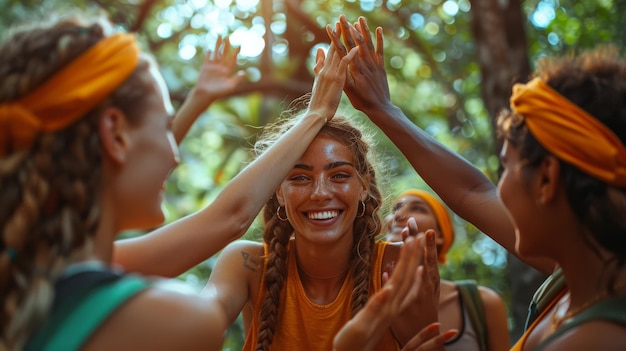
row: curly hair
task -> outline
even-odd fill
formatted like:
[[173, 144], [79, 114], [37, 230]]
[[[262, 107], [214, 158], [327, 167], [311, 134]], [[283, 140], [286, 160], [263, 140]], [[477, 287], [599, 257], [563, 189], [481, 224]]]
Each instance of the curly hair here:
[[[20, 349], [28, 336], [48, 314], [54, 297], [53, 282], [67, 265], [91, 252], [91, 241], [98, 227], [101, 215], [98, 198], [102, 174], [100, 140], [98, 132], [98, 117], [103, 108], [114, 105], [124, 112], [132, 124], [139, 124], [147, 89], [151, 89], [148, 70], [149, 58], [144, 56], [129, 78], [101, 104], [61, 131], [41, 133], [29, 149], [12, 151], [0, 159], [0, 225], [2, 231], [0, 257], [1, 344], [12, 349]], [[0, 103], [14, 101], [26, 96], [82, 53], [113, 32], [111, 23], [103, 15], [91, 16], [72, 14], [12, 30], [0, 46], [0, 79], [3, 83], [0, 89]]]
[[[381, 229], [381, 220], [378, 213], [382, 201], [381, 194], [377, 185], [374, 157], [370, 149], [372, 144], [359, 128], [344, 117], [336, 116], [321, 129], [320, 134], [335, 139], [350, 149], [358, 176], [368, 187], [368, 195], [363, 216], [357, 216], [354, 220], [353, 244], [350, 260], [350, 275], [353, 285], [351, 306], [353, 315], [359, 311], [367, 302], [371, 280], [372, 255], [375, 239]], [[268, 350], [272, 342], [275, 331], [279, 322], [277, 316], [280, 303], [280, 293], [287, 278], [288, 243], [294, 229], [288, 221], [281, 221], [276, 214], [280, 204], [275, 196], [268, 201], [263, 210], [264, 227], [263, 238], [268, 247], [265, 278], [263, 284], [268, 293], [261, 306], [257, 350]], [[255, 146], [256, 152], [261, 152], [275, 142], [277, 138], [299, 120], [296, 118], [281, 119], [274, 125], [267, 128]]]
[[[563, 96], [586, 111], [611, 130], [626, 145], [626, 63], [615, 48], [607, 46], [576, 55], [553, 58], [545, 58], [539, 62], [534, 74]], [[569, 203], [583, 227], [587, 229], [585, 239], [594, 249], [597, 244], [615, 255], [611, 263], [618, 267], [623, 267], [626, 259], [626, 200], [626, 189], [609, 185], [581, 171], [577, 168], [561, 160], [561, 171], [560, 176], [564, 183]], [[533, 136], [526, 125], [523, 117], [505, 109], [498, 118], [498, 134], [519, 150], [526, 174], [537, 168], [543, 159], [550, 154]]]

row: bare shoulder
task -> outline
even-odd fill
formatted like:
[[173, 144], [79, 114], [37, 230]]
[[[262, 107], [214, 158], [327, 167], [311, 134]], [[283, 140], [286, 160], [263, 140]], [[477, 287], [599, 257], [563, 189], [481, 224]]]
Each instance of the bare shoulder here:
[[255, 241], [249, 240], [237, 240], [232, 242], [225, 247], [223, 251], [241, 250], [252, 251], [259, 251], [262, 255], [263, 251], [263, 243]]
[[262, 266], [264, 251], [263, 244], [258, 242], [247, 240], [238, 240], [231, 243], [224, 248], [220, 255], [219, 261], [236, 262], [241, 263], [245, 269], [253, 271], [259, 271]]
[[478, 285], [478, 290], [482, 300], [485, 305], [491, 305], [495, 304], [502, 305], [504, 304], [502, 296], [494, 290], [488, 287], [480, 285], [479, 287]]
[[222, 309], [217, 307], [210, 297], [190, 292], [185, 288], [177, 290], [174, 284], [169, 283], [167, 287], [157, 284], [134, 297], [119, 308], [92, 336], [85, 348], [86, 350], [141, 349], [188, 349], [221, 350], [222, 346], [224, 333], [228, 325]]
[[547, 345], [543, 350], [549, 351], [564, 350], [592, 350], [615, 351], [624, 350], [624, 345], [626, 345], [626, 326], [621, 325], [604, 321], [591, 321], [574, 328]]

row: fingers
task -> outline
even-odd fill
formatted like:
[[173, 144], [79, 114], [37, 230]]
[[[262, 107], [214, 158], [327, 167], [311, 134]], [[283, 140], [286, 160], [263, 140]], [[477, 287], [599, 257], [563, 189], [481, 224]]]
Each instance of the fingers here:
[[381, 27], [377, 27], [376, 32], [376, 42], [377, 40], [376, 48], [376, 52], [378, 60], [378, 62], [383, 62], [384, 58], [384, 54], [383, 35], [383, 31]]
[[316, 52], [314, 71], [316, 75], [320, 72], [324, 65], [325, 61], [325, 54], [323, 49], [322, 48], [318, 48]]
[[402, 349], [402, 351], [444, 351], [444, 344], [448, 341], [455, 337], [458, 331], [453, 329], [449, 330], [444, 333], [440, 333], [439, 329], [440, 325], [439, 323], [432, 323], [423, 329], [408, 342]]
[[223, 37], [220, 35], [219, 35], [216, 42], [214, 49], [212, 51], [213, 54], [211, 58], [213, 60], [218, 60], [222, 53], [223, 53], [221, 49], [222, 47]]
[[348, 65], [356, 55], [358, 51], [358, 48], [354, 48], [350, 50], [347, 54], [342, 57], [339, 53], [337, 48], [333, 45], [330, 45], [328, 52], [325, 56], [323, 49], [319, 48], [316, 54], [316, 64], [314, 68], [314, 71], [317, 75], [323, 67], [327, 66], [332, 68], [336, 67], [337, 71], [344, 75]]
[[337, 50], [340, 56], [342, 57], [346, 55], [347, 55], [348, 51], [345, 46], [342, 42], [340, 37], [341, 36], [336, 33], [340, 33], [340, 25], [337, 21], [335, 31], [333, 31], [329, 24], [326, 27], [326, 31], [328, 35], [331, 40], [332, 44]]
[[419, 260], [417, 257], [419, 254], [419, 244], [417, 238], [409, 238], [403, 245], [400, 252], [400, 255], [391, 275], [386, 285], [390, 285], [395, 289], [404, 291], [409, 289], [412, 285], [415, 278], [415, 272], [419, 264]]
[[436, 238], [436, 234], [434, 230], [430, 229], [426, 231], [425, 236], [426, 247], [425, 250], [425, 261], [426, 273], [430, 282], [434, 287], [436, 292], [439, 292], [439, 287], [440, 279], [438, 265], [437, 255]]
[[228, 67], [232, 69], [236, 65], [236, 61], [237, 57], [240, 53], [241, 47], [233, 47], [231, 43], [230, 38], [227, 37], [225, 38], [220, 35], [217, 39], [216, 43], [213, 49], [207, 51], [205, 58], [205, 62], [225, 62]]
[[403, 241], [405, 241], [408, 237], [413, 236], [413, 237], [417, 236], [418, 232], [418, 227], [416, 222], [414, 218], [410, 217], [407, 221], [407, 226], [404, 227], [401, 232], [401, 236]]
[[352, 25], [348, 22], [346, 16], [341, 14], [339, 20], [340, 24], [342, 36], [344, 37], [345, 44], [348, 49], [352, 49], [356, 46], [355, 41], [352, 35], [351, 29]]

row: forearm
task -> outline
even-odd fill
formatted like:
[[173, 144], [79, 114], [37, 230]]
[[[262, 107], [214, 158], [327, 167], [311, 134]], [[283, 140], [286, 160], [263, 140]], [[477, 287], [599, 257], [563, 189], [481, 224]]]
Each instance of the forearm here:
[[174, 119], [173, 126], [173, 132], [176, 142], [180, 144], [199, 115], [205, 111], [216, 100], [203, 96], [195, 87], [189, 92], [188, 96], [178, 110]]
[[[401, 109], [395, 106], [388, 106], [384, 108], [367, 114], [370, 118], [390, 139], [399, 149], [419, 174], [439, 195], [450, 206], [460, 207], [464, 193], [478, 189], [482, 191], [495, 191], [495, 186], [481, 171], [437, 141], [414, 124], [405, 116]], [[458, 177], [459, 173], [463, 173], [463, 177]]]
[[158, 229], [153, 232], [138, 238], [117, 241], [113, 260], [130, 271], [167, 276], [176, 276], [214, 255], [227, 244], [243, 235], [252, 223], [262, 208], [278, 187], [294, 164], [306, 150], [326, 121], [318, 114], [310, 114], [287, 132], [271, 147], [232, 179], [211, 204], [195, 213]]
[[[515, 251], [515, 228], [506, 210], [497, 193], [497, 188], [486, 175], [473, 165], [436, 140], [410, 121], [398, 107], [392, 105], [367, 112], [370, 118], [390, 139], [404, 155], [423, 180], [435, 191], [451, 210], [467, 221], [471, 223], [510, 252], [519, 257]], [[543, 272], [551, 272], [554, 267], [554, 262], [550, 260], [520, 257], [523, 261]]]
[[470, 163], [437, 141], [410, 121], [398, 107], [391, 105], [368, 112], [370, 118], [390, 139], [397, 146], [420, 176], [439, 196], [452, 211], [473, 224], [506, 248], [514, 252], [515, 244], [514, 228], [503, 205], [497, 195], [497, 190], [494, 184], [478, 169]]

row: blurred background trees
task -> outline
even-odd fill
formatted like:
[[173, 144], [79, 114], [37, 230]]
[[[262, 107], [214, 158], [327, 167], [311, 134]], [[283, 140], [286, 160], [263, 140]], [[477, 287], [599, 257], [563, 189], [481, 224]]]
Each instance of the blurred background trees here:
[[[5, 32], [11, 25], [34, 20], [55, 10], [104, 9], [119, 26], [138, 34], [145, 47], [156, 56], [170, 89], [175, 104], [180, 104], [195, 81], [206, 50], [212, 48], [218, 36], [230, 35], [232, 43], [242, 47], [237, 66], [246, 72], [247, 80], [232, 95], [212, 106], [197, 122], [181, 146], [182, 162], [168, 182], [166, 207], [169, 221], [184, 216], [211, 202], [224, 185], [252, 159], [251, 148], [261, 127], [281, 115], [293, 100], [310, 91], [313, 79], [312, 66], [315, 49], [329, 46], [324, 27], [335, 22], [342, 13], [352, 22], [360, 16], [366, 17], [371, 29], [380, 26], [384, 28], [386, 61], [392, 98], [416, 124], [483, 170], [496, 183], [498, 179], [498, 143], [493, 132], [493, 121], [499, 110], [507, 105], [512, 83], [527, 78], [536, 60], [542, 56], [567, 54], [609, 42], [624, 50], [626, 37], [626, 0], [329, 0], [44, 0], [0, 0], [0, 31]], [[543, 277], [514, 259], [471, 225], [455, 217], [457, 239], [441, 275], [450, 279], [473, 278], [503, 294], [510, 308], [512, 340], [519, 338], [530, 296]], [[345, 110], [363, 123], [378, 139], [377, 150], [384, 163], [383, 189], [389, 198], [410, 187], [427, 187], [394, 146], [346, 102]], [[179, 277], [200, 290], [210, 274], [214, 257]], [[231, 327], [225, 350], [241, 349], [243, 337], [240, 322]], [[245, 237], [259, 241], [261, 223], [256, 222]], [[207, 241], [212, 229], [207, 226]], [[385, 206], [382, 216], [390, 209]]]

